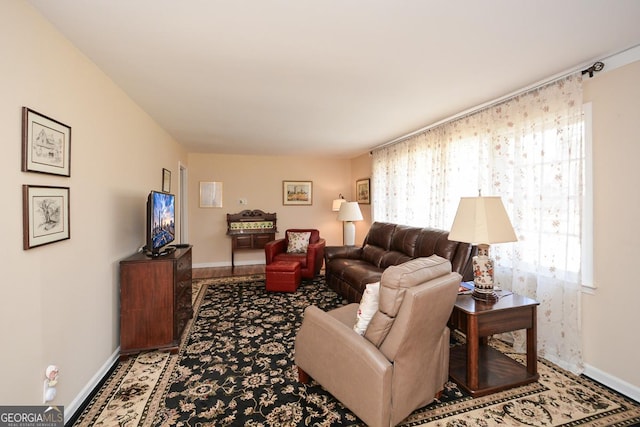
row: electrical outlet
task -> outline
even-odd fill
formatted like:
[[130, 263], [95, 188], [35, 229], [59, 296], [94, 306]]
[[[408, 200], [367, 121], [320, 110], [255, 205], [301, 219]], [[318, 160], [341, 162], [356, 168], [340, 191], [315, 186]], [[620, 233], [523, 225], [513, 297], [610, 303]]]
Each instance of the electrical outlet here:
[[248, 203], [246, 198], [240, 198], [239, 200], [239, 204], [242, 205], [247, 205], [247, 203]]

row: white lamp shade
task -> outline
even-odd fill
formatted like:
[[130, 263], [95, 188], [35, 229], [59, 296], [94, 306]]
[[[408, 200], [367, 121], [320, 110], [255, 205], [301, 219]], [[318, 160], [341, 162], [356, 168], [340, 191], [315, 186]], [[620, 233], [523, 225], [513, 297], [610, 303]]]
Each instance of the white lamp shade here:
[[475, 244], [488, 244], [510, 242], [514, 242], [518, 240], [500, 197], [494, 196], [487, 197], [462, 197], [459, 204], [449, 235], [449, 240], [464, 242]]
[[342, 204], [346, 202], [347, 201], [343, 198], [338, 198], [340, 199], [334, 199], [332, 205], [332, 211], [338, 212], [339, 211]]
[[356, 221], [363, 220], [363, 217], [361, 211], [357, 202], [345, 202], [341, 204], [339, 210], [337, 220], [344, 221]]

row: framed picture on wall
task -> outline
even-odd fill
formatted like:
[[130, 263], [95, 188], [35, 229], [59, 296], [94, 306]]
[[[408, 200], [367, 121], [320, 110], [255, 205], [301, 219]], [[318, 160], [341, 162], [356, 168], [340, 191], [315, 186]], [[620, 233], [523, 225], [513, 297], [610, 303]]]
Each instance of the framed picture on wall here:
[[283, 181], [283, 205], [312, 205], [312, 181]]
[[199, 194], [200, 198], [200, 202], [199, 207], [204, 208], [219, 208], [223, 207], [222, 191], [223, 187], [223, 182], [200, 182]]
[[23, 106], [22, 115], [22, 171], [29, 172], [36, 172], [70, 177], [71, 131], [71, 127], [51, 118]]
[[23, 185], [23, 250], [68, 239], [70, 238], [69, 187], [38, 186], [28, 185]]
[[170, 193], [171, 183], [171, 172], [163, 167], [162, 172], [163, 170], [162, 183], [162, 191], [166, 193]]
[[370, 204], [370, 178], [362, 179], [356, 181], [356, 201], [361, 204]]

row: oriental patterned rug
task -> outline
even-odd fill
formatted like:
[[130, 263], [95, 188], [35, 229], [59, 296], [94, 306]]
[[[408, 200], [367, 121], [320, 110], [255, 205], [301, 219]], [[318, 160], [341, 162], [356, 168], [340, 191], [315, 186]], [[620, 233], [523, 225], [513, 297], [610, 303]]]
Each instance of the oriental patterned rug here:
[[[194, 319], [189, 323], [178, 354], [147, 352], [118, 363], [114, 371], [78, 417], [74, 426], [297, 426], [363, 425], [357, 418], [317, 384], [299, 384], [293, 360], [293, 345], [305, 306], [314, 304], [326, 310], [343, 304], [342, 300], [324, 284], [323, 278], [304, 282], [296, 293], [267, 293], [264, 288], [264, 275], [230, 279], [207, 279], [194, 281]], [[640, 424], [640, 405], [584, 377], [573, 375], [540, 358], [538, 366], [541, 380], [532, 384], [474, 399], [459, 390], [454, 383], [448, 383], [442, 398], [416, 411], [400, 425], [405, 426], [627, 426]], [[490, 344], [524, 364], [524, 355], [514, 353], [502, 342], [493, 339]]]

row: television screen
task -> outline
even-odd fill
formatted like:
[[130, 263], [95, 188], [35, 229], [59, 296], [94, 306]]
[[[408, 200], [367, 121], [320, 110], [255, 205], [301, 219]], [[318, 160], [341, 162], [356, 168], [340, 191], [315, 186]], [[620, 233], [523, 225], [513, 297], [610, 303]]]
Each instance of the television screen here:
[[161, 253], [163, 247], [175, 240], [175, 196], [171, 194], [153, 191], [148, 195], [147, 208], [147, 250], [154, 255]]

